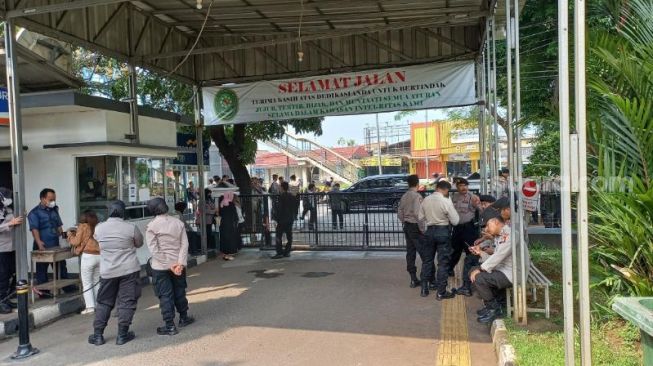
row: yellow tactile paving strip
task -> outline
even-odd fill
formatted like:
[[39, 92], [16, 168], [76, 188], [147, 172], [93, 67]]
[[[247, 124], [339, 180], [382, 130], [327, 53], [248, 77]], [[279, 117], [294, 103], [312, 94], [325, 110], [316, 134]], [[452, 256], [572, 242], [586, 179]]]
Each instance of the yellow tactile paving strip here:
[[[465, 296], [456, 296], [455, 298], [442, 301], [442, 306], [440, 324], [440, 335], [438, 343], [437, 361], [436, 366], [471, 366], [471, 360], [466, 311]], [[454, 279], [450, 279], [450, 288], [458, 287], [461, 282], [461, 265], [456, 266], [456, 275]]]

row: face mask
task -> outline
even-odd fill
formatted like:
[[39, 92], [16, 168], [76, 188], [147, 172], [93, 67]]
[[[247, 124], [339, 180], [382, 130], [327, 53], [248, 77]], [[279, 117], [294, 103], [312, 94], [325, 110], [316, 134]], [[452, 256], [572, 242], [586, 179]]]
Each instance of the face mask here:
[[51, 208], [55, 208], [56, 204], [56, 201], [51, 201], [49, 202], [48, 203], [48, 207]]

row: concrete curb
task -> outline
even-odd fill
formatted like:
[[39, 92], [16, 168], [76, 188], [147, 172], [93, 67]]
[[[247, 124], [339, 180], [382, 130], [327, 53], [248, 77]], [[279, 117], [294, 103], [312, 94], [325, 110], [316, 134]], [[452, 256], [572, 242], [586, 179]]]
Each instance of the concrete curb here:
[[504, 321], [499, 318], [492, 323], [491, 330], [491, 334], [493, 343], [497, 357], [499, 366], [517, 366], [516, 357], [514, 348], [509, 343], [507, 331]]
[[[84, 302], [81, 295], [66, 298], [56, 303], [35, 308], [30, 308], [29, 313], [29, 317], [30, 329], [40, 328], [55, 321], [72, 314], [77, 313], [84, 309]], [[16, 335], [18, 331], [18, 320], [17, 313], [14, 313], [15, 317], [0, 322], [0, 340], [9, 338]], [[192, 268], [217, 258], [217, 252], [214, 250], [209, 250], [207, 254], [188, 259], [187, 268]], [[143, 264], [140, 275], [141, 279], [141, 286], [146, 286], [150, 284], [151, 280], [146, 271]]]

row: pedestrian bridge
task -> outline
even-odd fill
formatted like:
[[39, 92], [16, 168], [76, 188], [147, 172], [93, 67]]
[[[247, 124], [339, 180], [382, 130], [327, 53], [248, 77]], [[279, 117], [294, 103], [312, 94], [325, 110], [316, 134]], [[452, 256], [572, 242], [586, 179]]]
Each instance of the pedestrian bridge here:
[[[155, 329], [161, 320], [158, 303], [150, 286], [144, 287], [132, 328], [137, 336], [136, 340], [120, 347], [113, 344], [116, 333], [116, 319], [112, 318], [106, 332], [107, 344], [100, 347], [88, 345], [85, 340], [92, 328], [92, 315], [77, 315], [60, 320], [33, 333], [31, 342], [43, 352], [29, 360], [29, 365], [115, 365], [119, 364], [170, 365], [384, 365], [491, 365], [496, 363], [488, 327], [477, 323], [475, 311], [479, 306], [478, 299], [461, 297], [438, 303], [433, 296], [421, 299], [418, 289], [409, 288], [403, 252], [293, 252], [292, 258], [275, 261], [268, 259], [268, 253], [254, 249], [246, 249], [233, 262], [209, 261], [189, 270], [189, 298], [192, 314], [199, 320], [173, 337], [155, 335]], [[0, 343], [0, 353], [7, 355], [15, 350], [15, 341]]]

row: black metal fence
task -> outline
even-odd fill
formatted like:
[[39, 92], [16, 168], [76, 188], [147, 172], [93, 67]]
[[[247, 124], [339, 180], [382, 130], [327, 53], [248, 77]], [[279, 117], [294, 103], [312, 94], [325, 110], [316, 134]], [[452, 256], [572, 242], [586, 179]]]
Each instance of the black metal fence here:
[[[295, 207], [291, 208], [295, 214], [295, 220], [293, 224], [293, 246], [307, 249], [378, 250], [394, 250], [406, 248], [402, 224], [397, 217], [397, 208], [403, 192], [383, 192], [381, 193], [310, 193], [300, 194]], [[245, 222], [241, 227], [242, 245], [250, 247], [273, 248], [275, 244], [276, 220], [280, 210], [287, 209], [279, 206], [277, 196], [265, 195], [240, 195], [240, 201]], [[425, 196], [431, 192], [423, 192]]]

